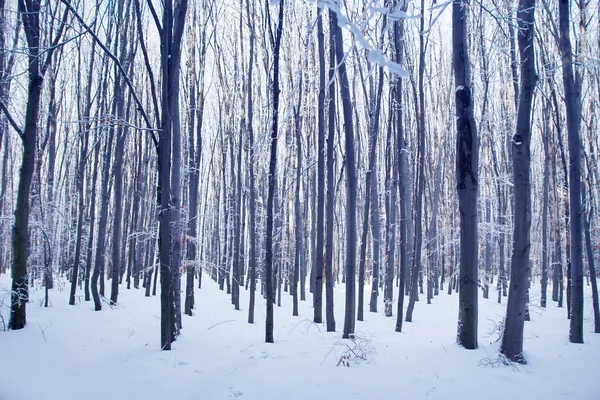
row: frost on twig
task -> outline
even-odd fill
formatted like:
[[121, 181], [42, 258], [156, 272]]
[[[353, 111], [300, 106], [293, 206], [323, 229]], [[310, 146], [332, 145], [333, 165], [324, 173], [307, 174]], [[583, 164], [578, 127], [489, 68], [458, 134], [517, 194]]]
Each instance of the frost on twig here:
[[369, 363], [374, 362], [374, 358], [377, 353], [375, 346], [372, 344], [371, 339], [360, 335], [352, 335], [349, 340], [337, 341], [326, 355], [321, 364], [322, 365], [329, 356], [333, 354], [334, 360], [336, 360], [336, 366], [342, 366], [349, 367], [352, 365], [358, 365], [364, 363]]
[[485, 358], [479, 361], [479, 366], [489, 367], [496, 368], [504, 366], [510, 366], [515, 371], [524, 371], [529, 373], [530, 371], [522, 364], [517, 363], [512, 361], [502, 354], [498, 354], [496, 358], [490, 357]]
[[404, 13], [403, 15], [401, 11], [391, 11], [386, 8], [376, 7], [368, 5], [363, 12], [362, 19], [359, 23], [355, 23], [342, 13], [338, 2], [333, 0], [323, 0], [317, 4], [321, 7], [326, 7], [337, 14], [339, 27], [349, 30], [354, 40], [360, 47], [369, 51], [368, 56], [370, 62], [385, 68], [392, 74], [402, 78], [406, 78], [410, 75], [407, 70], [399, 64], [388, 59], [378, 45], [371, 42], [363, 32], [371, 19], [377, 14], [385, 14], [392, 15], [396, 18], [405, 18], [409, 16]]
[[3, 315], [3, 311], [5, 310], [9, 312], [8, 302], [10, 301], [5, 300], [10, 298], [10, 292], [6, 290], [1, 290], [0, 293], [0, 330], [2, 331], [6, 331], [7, 329], [7, 325]]
[[302, 325], [302, 330], [305, 335], [309, 332], [310, 328], [314, 326], [315, 327], [317, 328], [320, 333], [322, 331], [321, 330], [318, 324], [313, 321], [309, 319], [305, 319], [301, 321], [300, 321], [293, 326], [289, 333], [293, 333], [296, 328], [301, 325]]
[[500, 321], [495, 321], [491, 319], [488, 319], [490, 322], [492, 326], [491, 330], [487, 333], [485, 337], [488, 338], [492, 337], [496, 337], [495, 342], [501, 341], [504, 324], [504, 318]]

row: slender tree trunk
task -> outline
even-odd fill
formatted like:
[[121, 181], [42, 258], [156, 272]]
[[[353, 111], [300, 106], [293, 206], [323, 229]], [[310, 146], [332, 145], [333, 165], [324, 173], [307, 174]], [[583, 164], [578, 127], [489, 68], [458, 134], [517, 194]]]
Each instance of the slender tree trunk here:
[[338, 16], [334, 13], [330, 13], [330, 27], [333, 31], [335, 36], [335, 45], [336, 59], [338, 63], [338, 75], [340, 82], [340, 89], [342, 102], [345, 133], [346, 176], [347, 180], [346, 227], [346, 258], [345, 262], [346, 290], [345, 318], [343, 336], [345, 338], [349, 338], [354, 335], [355, 321], [355, 293], [356, 245], [356, 203], [357, 193], [356, 170], [354, 152], [354, 127], [352, 117], [352, 102], [344, 55], [342, 31], [338, 23]]
[[73, 278], [71, 282], [69, 301], [69, 305], [75, 305], [75, 297], [80, 260], [81, 260], [83, 221], [83, 216], [85, 211], [84, 206], [84, 182], [85, 166], [88, 148], [88, 135], [84, 134], [81, 140], [79, 162], [77, 174], [77, 182], [78, 196], [77, 211], [78, 215], [77, 222], [76, 247], [73, 268]]
[[107, 239], [106, 234], [108, 215], [108, 207], [109, 197], [108, 184], [110, 177], [110, 162], [114, 135], [108, 135], [108, 137], [103, 159], [102, 176], [102, 180], [100, 194], [100, 202], [101, 202], [98, 226], [98, 231], [96, 247], [96, 254], [91, 286], [92, 294], [96, 311], [100, 311], [102, 306], [98, 287], [99, 279], [103, 279], [102, 273], [105, 261], [105, 251]]
[[467, 42], [467, 11], [465, 5], [456, 0], [453, 3], [452, 23], [453, 27], [452, 41], [453, 45], [453, 63], [455, 75], [455, 92], [457, 127], [457, 150], [456, 168], [457, 188], [459, 200], [460, 230], [460, 249], [459, 310], [457, 336], [458, 343], [467, 349], [474, 349], [478, 347], [478, 248], [477, 219], [478, 177], [478, 136], [473, 114], [474, 110], [471, 83], [469, 59], [469, 50]]
[[[404, 317], [403, 310], [406, 282], [406, 278], [409, 265], [409, 253], [410, 249], [409, 240], [409, 225], [412, 224], [409, 204], [411, 195], [408, 183], [409, 180], [407, 155], [403, 121], [402, 84], [402, 80], [398, 78], [394, 89], [396, 108], [395, 125], [396, 123], [396, 141], [397, 153], [396, 158], [398, 173], [398, 186], [400, 201], [400, 244], [399, 259], [400, 263], [399, 270], [399, 282], [397, 312], [395, 331], [401, 333]], [[393, 33], [394, 39], [395, 63], [401, 64], [403, 59], [404, 45], [403, 41], [404, 37], [404, 18], [399, 21], [394, 21]], [[393, 276], [386, 275], [386, 288], [392, 287], [393, 283]], [[404, 12], [407, 10], [407, 1], [401, 1], [400, 10]], [[386, 289], [384, 300], [392, 301], [389, 291], [391, 289]], [[396, 7], [398, 3], [394, 0]]]
[[325, 161], [324, 156], [325, 126], [325, 53], [324, 37], [322, 15], [324, 10], [320, 8], [317, 21], [318, 54], [319, 62], [319, 88], [317, 114], [318, 135], [317, 146], [317, 201], [316, 238], [315, 257], [315, 284], [313, 293], [314, 323], [322, 323], [322, 307], [324, 252], [324, 211]]
[[335, 54], [335, 47], [336, 43], [335, 36], [335, 29], [331, 29], [335, 21], [333, 19], [333, 11], [329, 10], [328, 13], [330, 29], [329, 44], [329, 69], [328, 78], [330, 83], [327, 94], [328, 110], [327, 164], [327, 189], [326, 222], [325, 267], [326, 291], [326, 316], [327, 332], [335, 332], [334, 298], [333, 257], [333, 235], [335, 198], [334, 181], [334, 158], [335, 136], [336, 97], [335, 74], [336, 69]]
[[[583, 256], [582, 231], [581, 174], [581, 140], [580, 135], [581, 113], [581, 92], [583, 76], [579, 68], [574, 71], [572, 49], [570, 38], [570, 16], [568, 0], [559, 0], [559, 28], [560, 34], [559, 45], [562, 58], [562, 66], [566, 108], [569, 150], [569, 195], [571, 220], [570, 229], [571, 249], [570, 253], [571, 263], [570, 284], [571, 292], [568, 296], [570, 303], [569, 312], [571, 317], [569, 339], [573, 343], [583, 343]], [[584, 34], [579, 37], [580, 46], [578, 63], [583, 62]], [[581, 10], [584, 16], [586, 10]]]
[[188, 214], [187, 236], [193, 239], [188, 241], [186, 247], [186, 285], [184, 311], [187, 315], [192, 316], [195, 301], [194, 294], [194, 278], [196, 270], [196, 262], [198, 255], [197, 245], [195, 240], [198, 235], [198, 192], [200, 177], [200, 164], [202, 152], [202, 132], [204, 108], [204, 59], [205, 33], [203, 29], [201, 38], [200, 61], [201, 69], [199, 83], [198, 80], [196, 66], [196, 35], [189, 31], [195, 30], [197, 22], [197, 12], [193, 9], [192, 22], [188, 28], [188, 42], [191, 48], [188, 62], [190, 87], [189, 102], [189, 123], [188, 142], [189, 160], [188, 167], [189, 171]]
[[[295, 233], [295, 252], [293, 278], [291, 290], [293, 297], [293, 316], [298, 316], [298, 288], [300, 264], [304, 263], [302, 236], [304, 230], [302, 220], [302, 209], [300, 200], [301, 188], [302, 156], [300, 110], [302, 106], [302, 79], [300, 79], [299, 86], [298, 106], [295, 112], [295, 125], [297, 156], [296, 181], [296, 190], [294, 207], [295, 213], [295, 219], [294, 223]], [[322, 220], [320, 225], [316, 228], [321, 231], [321, 243], [320, 252], [316, 255], [321, 254], [321, 265], [320, 269], [322, 270], [322, 263], [323, 259], [322, 254], [323, 225]], [[323, 203], [320, 206], [321, 218], [323, 213]], [[323, 175], [322, 167], [318, 174]], [[320, 152], [319, 157], [324, 157]], [[321, 131], [319, 135], [324, 136]], [[322, 193], [321, 194], [321, 203], [322, 203]]]
[[[181, 327], [180, 311], [176, 308], [180, 302], [177, 295], [180, 291], [178, 273], [181, 262], [181, 230], [179, 217], [180, 173], [179, 75], [180, 77], [181, 41], [185, 24], [185, 16], [187, 8], [187, 0], [182, 0], [175, 3], [171, 0], [164, 1], [161, 36], [161, 71], [162, 75], [161, 102], [161, 125], [157, 150], [159, 178], [158, 182], [159, 224], [159, 250], [161, 281], [161, 350], [170, 350], [176, 335]], [[171, 171], [171, 160], [174, 164]]]
[[[366, 252], [369, 224], [370, 203], [373, 196], [372, 191], [373, 180], [377, 181], [375, 168], [377, 139], [379, 128], [379, 113], [381, 101], [381, 95], [383, 84], [383, 72], [381, 66], [379, 69], [379, 78], [377, 92], [375, 92], [375, 88], [371, 87], [369, 110], [369, 160], [368, 169], [366, 173], [365, 196], [365, 203], [363, 217], [363, 227], [360, 252], [359, 265], [358, 300], [358, 307], [357, 320], [363, 321], [364, 301], [364, 288], [365, 272]], [[377, 246], [379, 249], [379, 242]]]
[[246, 5], [247, 18], [249, 22], [250, 30], [250, 42], [248, 72], [248, 96], [247, 94], [248, 132], [249, 154], [248, 159], [249, 187], [249, 264], [250, 294], [248, 316], [248, 323], [254, 323], [254, 317], [256, 289], [256, 206], [255, 180], [254, 167], [255, 156], [253, 124], [253, 75], [254, 57], [255, 35], [254, 24], [252, 23], [254, 12], [250, 13], [250, 8], [251, 0], [247, 0]]
[[550, 163], [550, 158], [549, 143], [550, 139], [549, 132], [549, 105], [545, 102], [542, 110], [543, 116], [543, 131], [544, 159], [543, 195], [542, 218], [542, 270], [540, 307], [546, 308], [547, 298], [548, 274], [548, 211], [549, 185]]
[[419, 44], [419, 62], [418, 83], [419, 93], [418, 122], [417, 126], [419, 131], [418, 144], [418, 162], [419, 168], [416, 186], [417, 190], [416, 198], [415, 213], [414, 251], [412, 260], [410, 292], [409, 303], [407, 308], [405, 321], [412, 322], [412, 316], [415, 304], [418, 299], [417, 286], [420, 272], [422, 267], [421, 263], [422, 241], [422, 224], [423, 202], [425, 182], [425, 175], [424, 171], [425, 163], [425, 103], [424, 84], [425, 62], [425, 25], [424, 27], [425, 4], [424, 0], [421, 0], [421, 10]]
[[537, 81], [537, 77], [535, 69], [534, 32], [535, 0], [520, 0], [517, 15], [519, 29], [518, 44], [521, 62], [521, 73], [520, 94], [517, 115], [516, 132], [512, 139], [512, 146], [514, 181], [514, 230], [509, 292], [501, 351], [506, 357], [515, 362], [525, 363], [523, 352], [523, 332], [531, 263], [529, 258], [531, 245], [530, 235], [531, 221], [531, 155], [530, 151], [531, 133], [531, 114], [533, 95]]
[[267, 218], [265, 274], [266, 308], [266, 326], [265, 341], [268, 343], [274, 343], [273, 330], [273, 302], [274, 298], [273, 283], [273, 205], [275, 193], [277, 158], [278, 123], [279, 109], [279, 97], [280, 93], [279, 82], [279, 57], [283, 27], [284, 15], [284, 0], [280, 0], [279, 9], [278, 20], [273, 58], [274, 65], [273, 70], [273, 103], [270, 156], [268, 183]]
[[41, 94], [43, 83], [43, 73], [40, 69], [40, 3], [32, 0], [18, 0], [18, 10], [22, 19], [27, 42], [29, 63], [28, 64], [28, 93], [25, 116], [25, 125], [21, 135], [23, 147], [22, 154], [22, 162], [20, 170], [12, 238], [13, 260], [11, 271], [12, 275], [12, 280], [9, 329], [16, 330], [24, 328], [26, 324], [26, 305], [29, 296], [28, 292], [27, 259], [29, 236], [29, 201], [31, 184], [34, 171], [38, 121]]
[[[591, 186], [588, 187], [590, 195], [589, 202], [590, 205], [589, 210], [586, 214], [584, 224], [585, 244], [586, 246], [587, 258], [589, 269], [589, 276], [592, 288], [592, 301], [594, 317], [594, 333], [600, 333], [600, 311], [598, 294], [597, 279], [592, 241], [591, 237], [590, 228], [591, 222], [593, 218], [593, 209], [591, 205], [593, 203], [591, 198], [592, 192]], [[582, 201], [585, 205], [585, 187], [582, 193]], [[591, 182], [588, 174], [588, 185]]]

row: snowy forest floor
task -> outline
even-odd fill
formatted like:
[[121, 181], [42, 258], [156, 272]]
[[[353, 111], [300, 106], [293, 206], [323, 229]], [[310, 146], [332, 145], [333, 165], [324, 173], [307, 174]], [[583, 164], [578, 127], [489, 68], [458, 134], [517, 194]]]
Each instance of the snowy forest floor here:
[[[505, 311], [506, 297], [497, 305], [495, 288], [490, 290], [490, 299], [479, 300], [479, 349], [470, 351], [460, 348], [455, 342], [458, 295], [443, 292], [427, 306], [424, 295], [416, 305], [413, 323], [404, 323], [402, 334], [394, 332], [395, 318], [385, 318], [381, 303], [377, 314], [365, 311], [365, 322], [356, 322], [357, 342], [341, 339], [344, 310], [344, 285], [337, 285], [335, 292], [337, 333], [327, 333], [325, 326], [312, 324], [312, 295], [307, 293], [307, 301], [300, 303], [300, 317], [291, 317], [291, 296], [283, 292], [281, 308], [275, 307], [275, 344], [264, 344], [264, 300], [258, 300], [255, 325], [247, 324], [248, 291], [241, 290], [241, 311], [234, 310], [229, 297], [206, 278], [202, 289], [196, 289], [196, 308], [194, 317], [183, 316], [183, 331], [168, 353], [159, 350], [159, 297], [145, 298], [141, 290], [128, 290], [121, 285], [118, 306], [113, 310], [105, 303], [102, 312], [94, 312], [92, 301], [68, 306], [68, 290], [64, 281], [50, 292], [51, 308], [42, 308], [43, 289], [32, 290], [27, 310], [28, 324], [23, 331], [0, 332], [0, 400], [143, 399], [214, 400], [236, 398], [243, 400], [379, 399], [578, 399], [600, 399], [600, 334], [594, 334], [590, 290], [586, 285], [584, 333], [585, 345], [575, 345], [568, 342], [569, 325], [565, 308], [558, 308], [551, 300], [547, 309], [539, 308], [539, 289], [537, 283], [531, 293], [531, 321], [525, 324], [525, 351], [528, 365], [505, 365], [498, 360], [499, 327]], [[349, 347], [366, 353], [369, 362], [354, 363], [351, 358], [349, 368], [337, 364]], [[2, 275], [0, 279], [0, 297], [8, 294], [10, 275]], [[5, 306], [0, 312], [8, 321], [8, 311]]]

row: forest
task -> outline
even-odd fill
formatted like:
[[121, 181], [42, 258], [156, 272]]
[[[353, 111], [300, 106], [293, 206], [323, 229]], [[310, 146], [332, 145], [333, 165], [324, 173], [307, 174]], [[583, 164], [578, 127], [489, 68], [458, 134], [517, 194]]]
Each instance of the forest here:
[[600, 322], [596, 266], [600, 260], [598, 138], [600, 98], [600, 0], [0, 0], [0, 330], [15, 338], [25, 326], [47, 339], [44, 328], [31, 325], [30, 315], [69, 302], [64, 314], [74, 325], [85, 310], [86, 321], [104, 320], [136, 299], [153, 323], [150, 347], [167, 351], [204, 338], [186, 334], [186, 327], [208, 310], [204, 293], [227, 299], [233, 320], [257, 326], [263, 337], [255, 342], [276, 343], [286, 337], [276, 319], [285, 314], [334, 335], [351, 350], [337, 357], [341, 366], [373, 357], [372, 342], [363, 335], [374, 317], [389, 334], [404, 334], [409, 324], [431, 325], [438, 304], [452, 304], [451, 331], [442, 343], [455, 343], [462, 352], [481, 348], [490, 307], [495, 307], [497, 346], [485, 349], [498, 364], [518, 369], [528, 366], [527, 327], [536, 316], [561, 315], [550, 331], [598, 359]]

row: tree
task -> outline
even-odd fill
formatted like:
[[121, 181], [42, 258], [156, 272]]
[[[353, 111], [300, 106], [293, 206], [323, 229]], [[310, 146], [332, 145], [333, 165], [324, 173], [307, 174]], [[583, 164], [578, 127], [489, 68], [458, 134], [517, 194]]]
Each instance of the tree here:
[[277, 157], [278, 124], [279, 108], [279, 98], [280, 94], [279, 81], [279, 58], [284, 17], [284, 0], [280, 0], [279, 5], [278, 21], [274, 46], [273, 59], [273, 90], [272, 94], [273, 102], [271, 134], [270, 155], [268, 182], [267, 219], [265, 272], [266, 310], [266, 326], [265, 341], [268, 343], [274, 343], [273, 332], [273, 301], [274, 297], [273, 284], [273, 207], [275, 192]]
[[253, 19], [254, 11], [250, 14], [250, 8], [251, 0], [247, 0], [246, 5], [246, 11], [250, 32], [250, 46], [249, 51], [248, 74], [247, 116], [247, 130], [249, 149], [249, 154], [247, 158], [249, 175], [249, 249], [249, 266], [250, 296], [248, 313], [248, 323], [254, 323], [255, 296], [256, 288], [256, 209], [255, 175], [254, 168], [255, 156], [253, 122], [253, 92], [252, 90], [254, 58], [255, 34]]
[[459, 344], [468, 349], [475, 349], [478, 345], [477, 335], [478, 313], [478, 245], [477, 222], [478, 174], [478, 136], [473, 114], [474, 110], [471, 83], [469, 59], [469, 51], [467, 41], [467, 29], [466, 6], [461, 1], [453, 0], [452, 27], [453, 61], [455, 80], [455, 92], [457, 135], [456, 166], [457, 189], [459, 201], [460, 231], [460, 246], [459, 311], [457, 340]]
[[535, 68], [534, 38], [535, 0], [520, 0], [517, 13], [518, 27], [518, 44], [520, 59], [520, 85], [516, 128], [516, 132], [512, 139], [512, 146], [514, 181], [514, 226], [513, 247], [507, 308], [502, 339], [501, 352], [509, 359], [516, 362], [525, 363], [523, 352], [523, 333], [531, 262], [530, 257], [531, 239], [530, 235], [531, 221], [531, 155], [530, 151], [531, 135], [531, 112], [534, 91], [537, 83], [537, 76]]
[[47, 14], [42, 13], [41, 2], [36, 0], [18, 0], [18, 10], [23, 22], [27, 46], [28, 66], [27, 70], [28, 80], [28, 89], [24, 129], [19, 128], [13, 118], [9, 116], [7, 109], [3, 104], [2, 108], [22, 141], [23, 147], [16, 206], [15, 207], [15, 222], [13, 227], [12, 242], [13, 255], [12, 274], [11, 308], [10, 312], [9, 329], [16, 330], [24, 328], [26, 324], [26, 303], [28, 299], [27, 272], [27, 253], [29, 238], [30, 189], [34, 171], [40, 100], [45, 74], [51, 62], [53, 54], [58, 47], [66, 25], [68, 14], [66, 9], [63, 15], [56, 34], [47, 50], [42, 48], [40, 24], [40, 18]]
[[[335, 195], [334, 184], [334, 156], [336, 121], [335, 119], [336, 111], [336, 106], [335, 95], [336, 91], [335, 80], [336, 67], [335, 56], [335, 31], [330, 29], [329, 42], [329, 69], [328, 78], [330, 83], [327, 91], [328, 113], [327, 161], [327, 192], [326, 215], [325, 273], [326, 285], [326, 316], [327, 332], [335, 332], [334, 298], [333, 257], [333, 238]], [[333, 11], [329, 10], [328, 13], [330, 27], [332, 26]]]
[[[179, 206], [179, 182], [171, 190], [171, 179], [179, 181], [178, 167], [174, 164], [174, 172], [171, 171], [171, 156], [175, 162], [180, 155], [174, 150], [172, 155], [172, 142], [180, 140], [179, 91], [179, 85], [181, 50], [181, 44], [185, 24], [187, 4], [186, 0], [177, 1], [167, 0], [164, 4], [162, 26], [157, 23], [161, 39], [161, 125], [157, 150], [158, 156], [159, 180], [158, 184], [159, 212], [159, 251], [161, 278], [161, 350], [170, 350], [176, 332], [174, 330], [175, 314], [173, 278], [177, 272], [173, 270], [178, 266], [171, 256], [171, 251], [176, 255], [180, 248], [176, 238], [177, 232], [172, 232], [171, 226], [179, 223], [178, 215], [172, 216], [173, 210]], [[175, 150], [178, 144], [173, 144]], [[174, 288], [179, 293], [179, 287]], [[172, 199], [174, 195], [178, 198]], [[178, 210], [173, 213], [178, 214]]]
[[[403, 84], [401, 79], [397, 79], [394, 91], [394, 98], [396, 109], [395, 121], [396, 135], [396, 160], [398, 172], [398, 188], [400, 200], [400, 221], [399, 228], [400, 232], [399, 271], [399, 289], [397, 308], [397, 314], [395, 332], [402, 332], [404, 296], [406, 285], [406, 279], [409, 263], [410, 242], [409, 226], [411, 226], [410, 193], [407, 155], [403, 121], [402, 89]], [[395, 58], [395, 63], [400, 64], [403, 59], [404, 45], [403, 41], [404, 35], [404, 20], [394, 21], [393, 30]], [[393, 274], [386, 274], [386, 290], [385, 299], [392, 301], [389, 297], [392, 293], [393, 289]], [[405, 12], [407, 9], [407, 2], [403, 0], [400, 3], [400, 11]], [[393, 3], [398, 7], [397, 1]]]
[[322, 323], [322, 303], [324, 259], [324, 214], [325, 166], [325, 89], [325, 51], [323, 25], [322, 17], [323, 11], [323, 7], [318, 10], [317, 23], [317, 33], [319, 68], [319, 88], [317, 114], [318, 137], [317, 140], [317, 199], [316, 243], [315, 254], [316, 260], [315, 265], [316, 269], [315, 274], [315, 285], [313, 295], [314, 316], [313, 321], [316, 323]]
[[352, 117], [352, 102], [344, 54], [342, 31], [338, 23], [338, 17], [336, 11], [330, 13], [330, 30], [334, 33], [336, 58], [338, 65], [338, 76], [340, 83], [340, 90], [343, 109], [345, 140], [346, 176], [346, 197], [346, 252], [345, 257], [346, 283], [345, 316], [343, 338], [349, 338], [354, 334], [355, 322], [355, 289], [356, 249], [356, 198], [357, 194], [354, 149], [354, 127]]
[[[559, 45], [562, 62], [562, 69], [567, 121], [569, 152], [569, 194], [571, 222], [570, 226], [571, 246], [570, 250], [571, 266], [571, 292], [569, 314], [571, 318], [569, 337], [571, 343], [583, 343], [583, 256], [582, 227], [581, 178], [581, 139], [580, 135], [581, 113], [581, 94], [583, 75], [580, 67], [574, 70], [573, 55], [570, 37], [570, 0], [559, 0], [559, 30], [560, 34]], [[583, 52], [585, 35], [580, 35], [579, 39], [578, 64], [583, 64]], [[580, 26], [585, 30], [585, 13], [582, 9], [582, 22]], [[586, 3], [582, 1], [581, 5], [583, 9]]]

